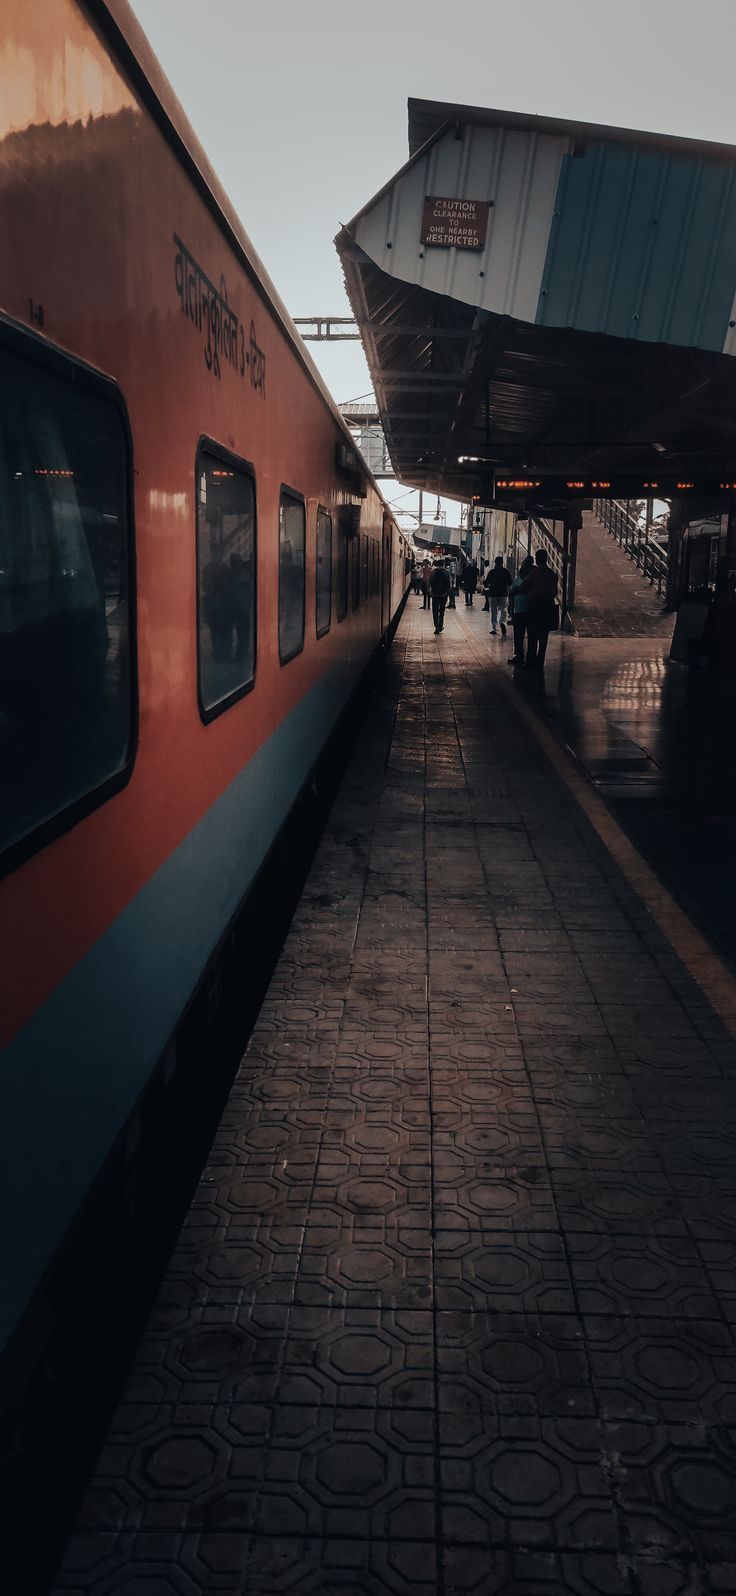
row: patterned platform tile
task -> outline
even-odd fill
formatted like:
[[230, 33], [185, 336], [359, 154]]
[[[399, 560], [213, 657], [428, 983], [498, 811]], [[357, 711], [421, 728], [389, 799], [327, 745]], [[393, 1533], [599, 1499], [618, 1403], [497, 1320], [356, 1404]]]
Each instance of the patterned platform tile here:
[[627, 1315], [633, 1312], [650, 1318], [719, 1319], [720, 1312], [695, 1244], [688, 1237], [648, 1234], [628, 1235], [570, 1232], [566, 1236], [567, 1251], [580, 1310], [584, 1315]]
[[342, 1596], [715, 1596], [736, 1590], [736, 1188], [736, 1053], [489, 671], [487, 624], [470, 611], [443, 634], [441, 654], [417, 608], [411, 610], [343, 785], [56, 1582], [64, 1596], [260, 1596], [268, 1592]]
[[592, 1552], [490, 1549], [473, 1543], [466, 1545], [450, 1542], [445, 1545], [443, 1563], [446, 1596], [630, 1596], [631, 1588], [623, 1562], [617, 1555]]
[[403, 1308], [426, 1309], [431, 1306], [433, 1269], [431, 1239], [428, 1231], [404, 1223], [399, 1219], [343, 1214], [338, 1216], [326, 1215], [322, 1223], [310, 1222], [305, 1229], [294, 1298], [298, 1304], [344, 1308]]
[[506, 1167], [496, 1166], [493, 1175], [485, 1175], [468, 1166], [459, 1171], [437, 1167], [434, 1172], [435, 1194], [434, 1206], [435, 1222], [439, 1229], [453, 1229], [467, 1234], [473, 1231], [558, 1229], [558, 1220], [551, 1189], [543, 1166], [526, 1165]]
[[622, 1421], [605, 1425], [610, 1445], [610, 1464], [624, 1529], [632, 1555], [642, 1560], [656, 1555], [693, 1562], [736, 1562], [736, 1452], [729, 1431], [705, 1428], [694, 1423], [661, 1425]]
[[561, 1226], [565, 1232], [586, 1231], [597, 1233], [601, 1230], [632, 1234], [653, 1232], [663, 1235], [686, 1236], [685, 1223], [679, 1202], [667, 1178], [655, 1172], [621, 1171], [614, 1168], [605, 1170], [552, 1169], [551, 1181]]
[[478, 1309], [469, 1311], [439, 1311], [436, 1317], [439, 1410], [484, 1415], [594, 1415], [596, 1407], [583, 1335], [576, 1315], [493, 1312]]
[[594, 1419], [578, 1418], [507, 1419], [490, 1438], [476, 1417], [440, 1419], [443, 1534], [447, 1540], [488, 1548], [507, 1546], [557, 1548], [561, 1550], [612, 1551], [619, 1546], [618, 1525], [605, 1467], [600, 1428]]
[[74, 1535], [67, 1548], [63, 1568], [57, 1576], [53, 1591], [69, 1596], [203, 1596], [204, 1591], [215, 1596], [243, 1596], [247, 1545], [241, 1535], [224, 1532], [181, 1533], [166, 1531], [144, 1531], [137, 1534], [90, 1533]]
[[352, 1537], [316, 1539], [312, 1537], [288, 1538], [280, 1534], [275, 1537], [253, 1536], [250, 1543], [244, 1596], [265, 1596], [269, 1593], [283, 1592], [300, 1596], [319, 1596], [323, 1591], [333, 1596], [371, 1596], [435, 1596], [439, 1586], [439, 1554], [434, 1540], [363, 1540]]
[[638, 1418], [652, 1422], [736, 1425], [736, 1345], [728, 1328], [718, 1320], [637, 1318], [629, 1312], [624, 1316], [586, 1316], [583, 1321], [594, 1380], [605, 1418]]
[[554, 1231], [497, 1232], [492, 1235], [438, 1229], [434, 1236], [434, 1264], [435, 1298], [438, 1309], [459, 1311], [484, 1310], [490, 1313], [509, 1311], [573, 1314], [575, 1303], [562, 1237]]
[[662, 1157], [654, 1140], [641, 1117], [632, 1115], [624, 1118], [570, 1111], [544, 1114], [544, 1139], [546, 1156], [549, 1167], [556, 1170], [575, 1169], [592, 1171], [622, 1169], [664, 1174]]
[[375, 1538], [432, 1540], [434, 1536], [436, 1469], [432, 1413], [355, 1408], [343, 1409], [278, 1406], [255, 1512], [255, 1527], [257, 1534], [297, 1534], [370, 1540]]
[[280, 1401], [337, 1407], [379, 1407], [400, 1409], [433, 1408], [435, 1400], [435, 1332], [433, 1316], [428, 1310], [349, 1307], [341, 1310], [328, 1306], [308, 1308], [297, 1307], [290, 1316], [289, 1335], [285, 1348], [280, 1394]]

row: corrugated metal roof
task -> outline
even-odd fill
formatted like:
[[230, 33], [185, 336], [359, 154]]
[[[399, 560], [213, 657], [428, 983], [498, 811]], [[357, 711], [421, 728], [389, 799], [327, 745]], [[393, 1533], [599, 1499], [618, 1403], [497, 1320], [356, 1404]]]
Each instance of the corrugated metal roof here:
[[536, 317], [539, 323], [605, 332], [614, 336], [722, 351], [736, 288], [736, 162], [708, 161], [678, 151], [676, 156], [653, 150], [597, 142], [586, 147], [584, 159], [564, 158]]
[[[571, 140], [532, 132], [518, 132], [482, 127], [467, 127], [461, 139], [448, 132], [434, 140], [398, 174], [390, 186], [369, 203], [349, 227], [356, 242], [387, 275], [491, 311], [535, 320], [563, 159], [572, 147]], [[480, 251], [425, 246], [421, 244], [422, 215], [426, 195], [445, 195], [488, 202], [490, 209], [485, 247]]]
[[734, 160], [733, 146], [710, 141], [693, 139], [659, 132], [580, 122], [574, 119], [560, 119], [504, 109], [478, 107], [456, 102], [439, 101], [410, 97], [408, 101], [408, 138], [410, 157], [414, 155], [443, 128], [454, 123], [472, 124], [570, 138], [579, 146], [591, 140], [660, 150], [665, 153], [688, 153], [702, 158]]
[[343, 417], [350, 424], [353, 418], [358, 418], [362, 421], [372, 418], [378, 419], [378, 405], [367, 401], [352, 401], [340, 405], [340, 411]]
[[[736, 153], [721, 146], [423, 101], [428, 120], [414, 125], [431, 136], [337, 238], [348, 289], [362, 333], [394, 469], [402, 480], [453, 495], [485, 494], [494, 465], [580, 475], [659, 470], [663, 448], [676, 473], [736, 471], [736, 361], [721, 352], [736, 343]], [[490, 223], [483, 251], [421, 246], [422, 206], [427, 195], [489, 201]]]

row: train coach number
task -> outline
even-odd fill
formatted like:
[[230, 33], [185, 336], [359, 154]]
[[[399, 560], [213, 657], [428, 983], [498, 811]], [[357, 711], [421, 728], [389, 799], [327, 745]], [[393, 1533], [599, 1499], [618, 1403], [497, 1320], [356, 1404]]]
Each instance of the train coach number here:
[[243, 378], [249, 373], [251, 387], [266, 399], [266, 355], [258, 344], [255, 324], [252, 319], [247, 337], [242, 321], [228, 303], [225, 279], [221, 274], [219, 290], [211, 281], [179, 237], [173, 234], [176, 251], [174, 269], [176, 289], [182, 313], [204, 336], [204, 358], [207, 367], [219, 380], [223, 362], [231, 367]]

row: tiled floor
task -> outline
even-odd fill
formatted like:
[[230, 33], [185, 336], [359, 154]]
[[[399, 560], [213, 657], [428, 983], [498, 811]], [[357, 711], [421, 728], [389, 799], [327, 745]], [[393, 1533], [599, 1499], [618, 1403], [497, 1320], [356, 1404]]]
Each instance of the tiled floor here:
[[736, 1050], [550, 766], [493, 660], [500, 656], [479, 608], [450, 615], [441, 639], [413, 600], [346, 778], [54, 1590], [128, 1596], [272, 1593], [515, 1596], [706, 1596], [736, 1589]]

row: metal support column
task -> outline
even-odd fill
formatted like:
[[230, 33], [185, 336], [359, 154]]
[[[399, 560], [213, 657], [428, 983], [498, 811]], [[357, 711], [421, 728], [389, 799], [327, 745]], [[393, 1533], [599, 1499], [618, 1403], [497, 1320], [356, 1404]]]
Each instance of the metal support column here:
[[582, 523], [582, 514], [578, 505], [571, 505], [566, 510], [564, 516], [564, 549], [565, 553], [564, 572], [564, 606], [563, 617], [575, 608], [578, 533]]
[[560, 613], [561, 626], [563, 625], [568, 611], [569, 565], [570, 555], [570, 530], [568, 517], [566, 513], [563, 518], [563, 535], [562, 574]]
[[573, 524], [570, 529], [570, 541], [569, 562], [567, 582], [567, 609], [572, 611], [575, 607], [576, 593], [576, 571], [579, 528]]
[[680, 558], [681, 547], [688, 509], [687, 502], [678, 498], [672, 498], [668, 526], [668, 557], [664, 609], [671, 612], [677, 609], [680, 597], [678, 590]]

